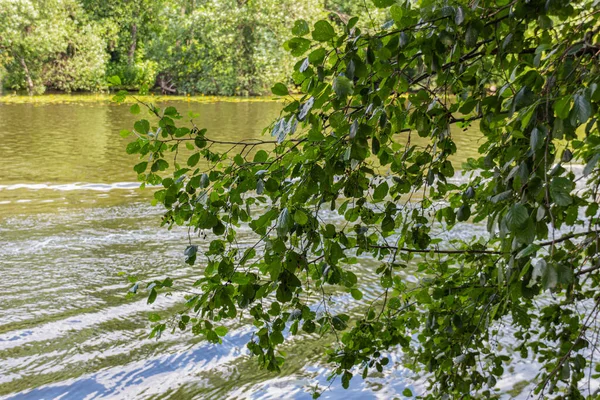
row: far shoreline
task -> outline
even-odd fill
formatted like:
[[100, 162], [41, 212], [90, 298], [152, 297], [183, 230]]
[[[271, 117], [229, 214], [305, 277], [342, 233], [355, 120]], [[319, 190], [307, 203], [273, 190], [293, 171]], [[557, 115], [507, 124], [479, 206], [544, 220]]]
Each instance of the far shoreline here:
[[[116, 103], [112, 100], [116, 93], [96, 93], [90, 92], [70, 93], [58, 92], [35, 95], [5, 93], [0, 94], [0, 104], [57, 104], [80, 103], [105, 103], [103, 104]], [[284, 99], [273, 96], [223, 96], [201, 95], [159, 95], [155, 94], [139, 95], [132, 92], [126, 97], [124, 102], [131, 104], [136, 102], [136, 99], [146, 102], [158, 103], [173, 102], [207, 103], [224, 102], [282, 102]]]

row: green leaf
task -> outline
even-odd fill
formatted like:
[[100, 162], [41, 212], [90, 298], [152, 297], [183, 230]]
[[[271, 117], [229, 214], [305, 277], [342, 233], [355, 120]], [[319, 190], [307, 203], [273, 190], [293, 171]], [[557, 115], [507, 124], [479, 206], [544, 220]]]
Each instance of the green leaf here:
[[342, 386], [345, 390], [346, 389], [349, 387], [349, 383], [352, 377], [352, 373], [346, 370], [342, 375], [341, 382], [342, 380]]
[[390, 14], [392, 18], [396, 23], [396, 24], [400, 24], [403, 16], [404, 15], [403, 8], [397, 4], [393, 4], [390, 9]]
[[550, 18], [546, 15], [540, 15], [538, 18], [538, 24], [540, 28], [545, 30], [550, 29], [553, 27], [553, 23], [551, 18]]
[[334, 316], [332, 319], [332, 324], [335, 330], [339, 330], [338, 331], [346, 329], [347, 325], [345, 320], [344, 319], [345, 316], [343, 315], [339, 315], [341, 316]]
[[224, 326], [219, 326], [215, 328], [214, 327], [214, 331], [218, 336], [223, 337], [227, 334], [228, 330], [228, 328]]
[[381, 226], [382, 231], [386, 232], [390, 232], [394, 230], [395, 228], [395, 223], [394, 219], [389, 216], [386, 216], [383, 220]]
[[469, 24], [469, 25], [466, 31], [465, 38], [465, 44], [467, 48], [471, 48], [475, 46], [476, 45], [479, 33], [477, 27], [473, 24]]
[[276, 83], [271, 89], [272, 93], [279, 96], [284, 96], [289, 94], [289, 92], [287, 88], [284, 84], [280, 83]]
[[276, 192], [279, 188], [279, 183], [276, 179], [270, 178], [269, 178], [265, 184], [265, 187], [267, 191], [272, 193]]
[[561, 263], [556, 267], [557, 273], [557, 282], [562, 285], [568, 285], [574, 282], [574, 276], [573, 267], [569, 264]]
[[586, 94], [588, 92], [584, 92], [584, 94], [576, 94], [574, 95], [573, 114], [579, 122], [581, 124], [585, 123], [592, 115], [592, 106], [590, 101]]
[[[452, 164], [449, 160], [445, 160], [442, 164], [440, 168], [440, 173], [446, 177], [449, 178], [454, 176], [455, 172], [454, 168]], [[468, 189], [472, 190], [474, 189], [470, 188]]]
[[267, 161], [268, 159], [268, 153], [264, 150], [258, 150], [253, 159], [253, 162], [256, 163], [262, 163]]
[[505, 217], [505, 221], [508, 228], [511, 232], [516, 232], [525, 227], [529, 218], [529, 215], [526, 207], [521, 204], [514, 204], [509, 210]]
[[153, 304], [157, 297], [157, 291], [153, 288], [152, 288], [148, 296], [147, 300], [147, 304]]
[[187, 165], [190, 167], [193, 167], [197, 165], [199, 161], [200, 157], [200, 153], [196, 152], [189, 157], [187, 161]]
[[296, 37], [291, 39], [284, 43], [284, 49], [289, 50], [292, 56], [298, 57], [305, 53], [310, 47], [311, 41], [304, 38]]
[[178, 112], [176, 108], [171, 106], [168, 106], [164, 111], [164, 115], [172, 117], [176, 117], [178, 116]]
[[553, 105], [553, 107], [555, 114], [558, 118], [564, 119], [568, 118], [569, 113], [571, 108], [570, 104], [571, 100], [571, 96], [563, 96], [555, 101]]
[[556, 269], [553, 264], [548, 265], [544, 260], [540, 260], [538, 266], [541, 271], [541, 281], [543, 289], [546, 290], [555, 288], [558, 283], [558, 275]]
[[363, 294], [360, 290], [356, 289], [351, 289], [351, 295], [354, 299], [358, 301], [362, 299], [363, 298]]
[[270, 342], [275, 346], [276, 346], [283, 343], [284, 342], [284, 338], [282, 333], [279, 331], [273, 331], [270, 336]]
[[320, 20], [315, 23], [314, 28], [312, 35], [313, 39], [320, 42], [325, 42], [330, 40], [335, 37], [335, 31], [333, 27], [332, 27], [330, 23], [324, 20]]
[[402, 391], [402, 395], [408, 397], [413, 397], [413, 394], [411, 390], [412, 389], [406, 388]]
[[373, 197], [374, 200], [377, 201], [384, 199], [388, 192], [389, 188], [388, 184], [385, 181], [382, 183], [374, 190]]
[[334, 80], [333, 85], [333, 89], [336, 94], [337, 98], [344, 99], [349, 95], [353, 93], [353, 85], [352, 81], [343, 75], [338, 75]]
[[194, 140], [194, 144], [195, 144], [197, 148], [201, 149], [207, 146], [207, 140], [203, 137], [205, 136], [197, 136]]
[[570, 179], [563, 177], [556, 177], [551, 180], [549, 190], [551, 198], [557, 205], [562, 206], [568, 206], [572, 204], [573, 200], [570, 194], [574, 186], [572, 181]]
[[127, 145], [126, 150], [127, 154], [134, 154], [140, 151], [140, 141], [138, 140], [132, 142]]
[[490, 201], [495, 204], [500, 202], [511, 198], [513, 193], [513, 191], [512, 190], [508, 190], [503, 192], [502, 192], [494, 196], [490, 197]]
[[151, 170], [152, 172], [163, 171], [167, 169], [168, 169], [169, 165], [168, 162], [162, 159], [157, 159], [152, 165]]
[[536, 127], [532, 130], [531, 134], [530, 139], [531, 148], [535, 151], [538, 150], [542, 147], [546, 135], [544, 130], [542, 129], [538, 129], [538, 127]]
[[295, 36], [303, 36], [307, 35], [310, 31], [308, 23], [305, 20], [301, 19], [300, 20], [296, 20], [292, 28], [292, 34]]
[[240, 166], [244, 165], [244, 159], [240, 154], [236, 154], [234, 157], [234, 161], [236, 165]]
[[535, 224], [531, 218], [528, 218], [524, 227], [516, 231], [515, 234], [516, 239], [521, 243], [526, 244], [532, 244], [535, 239], [536, 235], [536, 228]]
[[326, 52], [324, 48], [320, 47], [315, 50], [310, 53], [309, 52], [308, 58], [309, 62], [314, 65], [317, 65], [322, 63], [326, 55]]
[[218, 266], [218, 274], [224, 279], [229, 279], [233, 273], [234, 271], [234, 267], [232, 263], [228, 260], [226, 259], [222, 259], [224, 260], [221, 260]]
[[141, 110], [139, 104], [135, 103], [130, 108], [130, 113], [133, 114], [139, 114]]
[[143, 162], [136, 164], [134, 167], [134, 171], [138, 173], [138, 174], [142, 174], [146, 169], [148, 164], [148, 162]]
[[149, 133], [150, 127], [149, 121], [148, 121], [144, 119], [134, 123], [134, 128], [138, 133], [142, 135], [146, 135]]
[[151, 313], [148, 318], [150, 322], [157, 322], [161, 320], [161, 318], [159, 314], [155, 313]]
[[516, 255], [517, 260], [518, 259], [529, 256], [532, 254], [536, 253], [540, 248], [540, 246], [535, 244], [530, 244]]
[[217, 222], [212, 228], [213, 233], [218, 236], [224, 234], [225, 230], [226, 229], [224, 224], [219, 220], [217, 220]]
[[305, 321], [302, 327], [303, 330], [308, 333], [313, 333], [315, 330], [315, 324], [312, 320], [308, 320], [306, 321]]
[[114, 75], [107, 78], [108, 83], [109, 83], [113, 86], [119, 86], [122, 84], [121, 81], [120, 77], [116, 75]]
[[209, 342], [214, 343], [220, 343], [221, 340], [220, 339], [218, 335], [212, 330], [208, 330], [206, 333], [206, 338]]
[[296, 210], [294, 214], [294, 220], [297, 224], [302, 225], [306, 225], [308, 221], [308, 217], [304, 211], [300, 210]]
[[456, 216], [457, 221], [461, 222], [465, 222], [466, 221], [470, 218], [471, 214], [471, 212], [470, 208], [468, 204], [463, 204], [458, 210]]
[[[527, 86], [523, 86], [517, 93], [514, 98], [513, 101], [511, 112], [517, 111], [532, 104], [536, 99], [534, 93]], [[525, 125], [526, 128], [526, 124]]]
[[114, 101], [118, 103], [121, 103], [125, 101], [126, 97], [128, 94], [128, 92], [123, 90], [121, 90], [117, 92], [117, 94], [111, 99]]

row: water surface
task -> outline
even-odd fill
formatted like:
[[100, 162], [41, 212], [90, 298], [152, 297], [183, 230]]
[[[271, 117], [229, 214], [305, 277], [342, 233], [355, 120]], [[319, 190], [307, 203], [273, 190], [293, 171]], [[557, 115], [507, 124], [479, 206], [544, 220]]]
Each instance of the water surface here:
[[[161, 210], [150, 206], [151, 190], [139, 191], [132, 168], [138, 161], [124, 152], [126, 141], [117, 134], [122, 128], [130, 128], [138, 117], [129, 114], [128, 105], [117, 105], [102, 101], [70, 101], [62, 102], [0, 102], [0, 155], [4, 165], [0, 177], [0, 370], [0, 398], [28, 399], [233, 398], [310, 398], [306, 385], [326, 385], [327, 367], [320, 355], [332, 338], [298, 336], [284, 347], [289, 356], [281, 375], [259, 370], [244, 348], [253, 330], [243, 319], [232, 323], [222, 345], [212, 345], [187, 333], [165, 334], [159, 341], [147, 339], [150, 312], [176, 311], [176, 300], [183, 296], [181, 289], [201, 275], [201, 266], [192, 268], [183, 263], [182, 251], [188, 238], [185, 229], [168, 231], [159, 227]], [[190, 110], [200, 114], [197, 124], [208, 129], [211, 138], [230, 140], [260, 138], [263, 128], [278, 116], [281, 105], [275, 102], [181, 101], [172, 103], [185, 115]], [[398, 365], [369, 376], [366, 380], [354, 379], [347, 392], [336, 381], [323, 398], [400, 398], [405, 387], [420, 391], [419, 381]], [[145, 279], [176, 278], [173, 297], [161, 297], [150, 307], [142, 297], [126, 300], [127, 283], [121, 273]], [[379, 296], [373, 277], [374, 262], [363, 258], [359, 264], [351, 266], [364, 284], [362, 306]], [[459, 161], [474, 156], [481, 139], [474, 129], [455, 132]], [[331, 293], [340, 310], [352, 303], [347, 293]], [[323, 217], [336, 223], [340, 218], [332, 212]], [[353, 315], [361, 311], [361, 305], [347, 311]], [[242, 244], [254, 239], [248, 234], [242, 236]], [[399, 361], [400, 353], [391, 353], [392, 361]]]

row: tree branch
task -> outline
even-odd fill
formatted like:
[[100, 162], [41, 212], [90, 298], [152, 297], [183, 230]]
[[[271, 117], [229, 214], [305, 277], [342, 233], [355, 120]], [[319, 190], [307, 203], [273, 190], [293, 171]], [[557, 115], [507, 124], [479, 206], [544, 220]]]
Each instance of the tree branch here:
[[[446, 250], [430, 248], [428, 249], [415, 249], [403, 247], [399, 248], [395, 246], [379, 245], [369, 245], [368, 247], [373, 248], [386, 249], [412, 253], [423, 253], [446, 254], [479, 254], [502, 255], [508, 255], [516, 252], [517, 251], [505, 252], [495, 250], [481, 249]], [[586, 232], [581, 232], [568, 234], [555, 240], [536, 243], [538, 246], [543, 247], [553, 245], [559, 243], [578, 237], [594, 234], [598, 235], [600, 232], [596, 231], [590, 231]], [[600, 265], [578, 272], [576, 275], [580, 275], [589, 272], [600, 269]]]
[[368, 247], [372, 248], [387, 249], [405, 252], [412, 253], [425, 253], [446, 254], [488, 254], [497, 255], [508, 254], [507, 252], [503, 252], [491, 250], [476, 249], [454, 250], [428, 249], [415, 249], [403, 247], [400, 248], [395, 246], [373, 245], [369, 245]]

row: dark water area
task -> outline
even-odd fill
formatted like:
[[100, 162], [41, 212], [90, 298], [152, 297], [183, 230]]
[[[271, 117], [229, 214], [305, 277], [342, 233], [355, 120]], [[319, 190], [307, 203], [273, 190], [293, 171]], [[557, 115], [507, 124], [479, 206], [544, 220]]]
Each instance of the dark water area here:
[[[0, 102], [0, 156], [3, 162], [0, 177], [0, 361], [0, 399], [165, 399], [216, 398], [247, 399], [311, 398], [308, 386], [327, 386], [328, 367], [321, 354], [332, 338], [298, 334], [284, 346], [288, 358], [280, 375], [260, 370], [244, 346], [254, 330], [245, 317], [231, 323], [222, 345], [213, 345], [187, 332], [165, 333], [160, 340], [148, 339], [151, 311], [165, 315], [178, 310], [177, 301], [182, 299], [187, 286], [202, 274], [201, 266], [190, 267], [184, 263], [182, 254], [187, 238], [187, 229], [160, 229], [161, 209], [150, 205], [152, 189], [140, 190], [132, 167], [139, 161], [123, 151], [128, 139], [122, 139], [118, 133], [140, 117], [129, 114], [129, 106], [98, 102]], [[261, 138], [263, 129], [279, 114], [281, 103], [252, 101], [217, 101], [195, 102], [169, 102], [184, 115], [190, 110], [200, 114], [196, 125], [207, 128], [210, 138], [228, 140]], [[349, 390], [343, 390], [337, 380], [321, 398], [340, 399], [401, 398], [405, 387], [419, 393], [423, 388], [422, 381], [400, 366], [401, 353], [390, 353], [392, 366], [363, 380], [353, 379]], [[376, 262], [363, 257], [351, 267], [363, 284], [364, 299], [354, 302], [348, 293], [330, 293], [335, 306], [354, 316], [379, 296], [373, 272]], [[162, 296], [150, 307], [143, 296], [126, 299], [128, 284], [123, 275], [135, 275], [142, 281], [172, 277], [176, 283], [171, 297]], [[476, 155], [480, 135], [474, 128], [454, 134], [462, 160]], [[333, 211], [322, 216], [333, 223], [341, 223], [340, 217]], [[241, 231], [241, 243], [254, 241], [249, 229]], [[480, 229], [474, 225], [465, 229], [471, 233]]]

